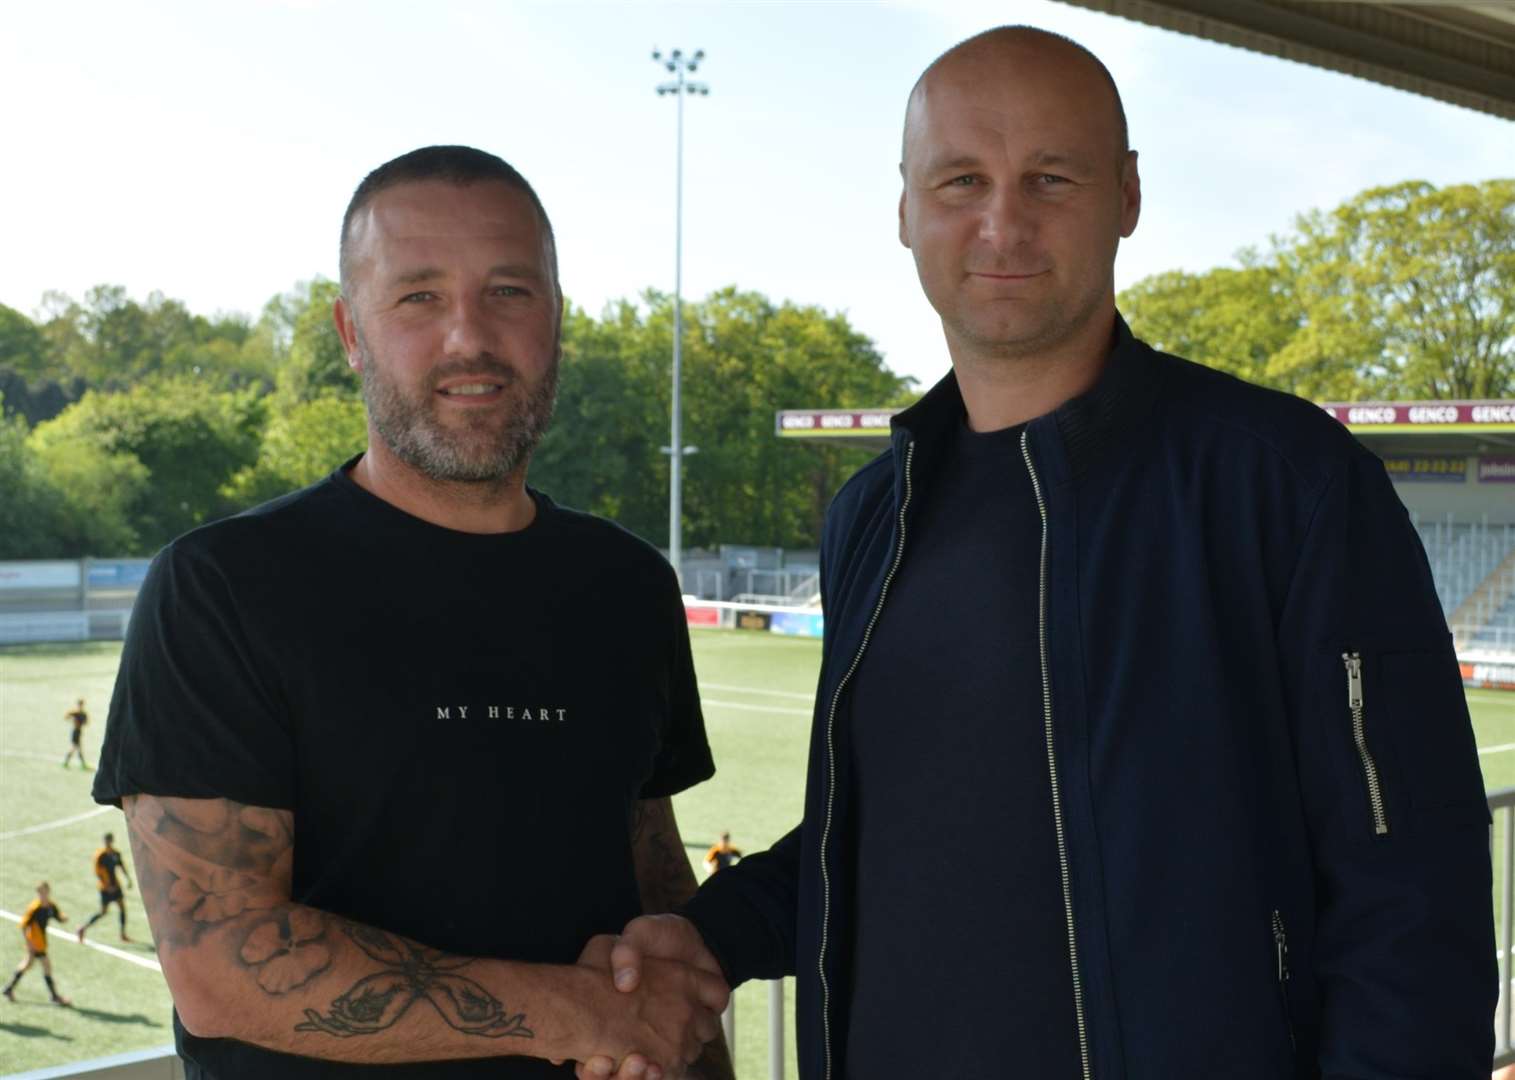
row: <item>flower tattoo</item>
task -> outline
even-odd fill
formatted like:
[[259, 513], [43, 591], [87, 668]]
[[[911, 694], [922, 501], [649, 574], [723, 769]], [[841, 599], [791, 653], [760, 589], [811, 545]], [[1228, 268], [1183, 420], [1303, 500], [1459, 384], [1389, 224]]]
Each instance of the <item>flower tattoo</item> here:
[[243, 944], [239, 954], [243, 961], [258, 968], [257, 980], [260, 986], [269, 993], [282, 994], [304, 984], [327, 968], [331, 960], [330, 950], [317, 940], [325, 933], [321, 917], [310, 911], [297, 908], [290, 911], [287, 920], [276, 919], [265, 922], [256, 927]]
[[425, 999], [450, 1026], [464, 1033], [494, 1038], [510, 1037], [534, 1038], [534, 1032], [526, 1026], [524, 1012], [508, 1016], [503, 1004], [478, 983], [456, 972], [471, 962], [469, 958], [446, 958], [442, 952], [395, 940], [381, 931], [347, 924], [343, 931], [371, 958], [386, 968], [361, 980], [333, 1001], [328, 1016], [311, 1009], [305, 1010], [306, 1021], [296, 1026], [296, 1031], [318, 1031], [340, 1037], [371, 1034], [393, 1026], [417, 1000]]

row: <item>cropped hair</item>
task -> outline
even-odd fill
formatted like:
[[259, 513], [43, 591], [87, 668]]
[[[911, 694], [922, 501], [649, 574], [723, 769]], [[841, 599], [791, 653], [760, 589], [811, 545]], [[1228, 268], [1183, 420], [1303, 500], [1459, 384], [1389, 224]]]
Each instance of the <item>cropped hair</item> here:
[[553, 279], [557, 279], [555, 239], [550, 220], [538, 196], [528, 181], [511, 165], [496, 155], [471, 147], [459, 145], [438, 145], [416, 149], [383, 164], [371, 171], [356, 188], [343, 216], [339, 250], [339, 270], [343, 294], [348, 295], [351, 274], [349, 236], [352, 221], [378, 194], [400, 184], [430, 181], [441, 181], [461, 186], [484, 182], [499, 182], [526, 195], [534, 208], [543, 230]]

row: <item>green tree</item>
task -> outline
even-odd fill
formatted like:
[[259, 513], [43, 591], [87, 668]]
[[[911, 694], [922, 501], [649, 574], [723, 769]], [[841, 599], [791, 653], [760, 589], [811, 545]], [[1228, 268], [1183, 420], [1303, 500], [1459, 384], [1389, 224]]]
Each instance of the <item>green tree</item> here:
[[112, 452], [93, 442], [67, 441], [44, 441], [36, 450], [37, 469], [59, 505], [66, 523], [55, 530], [63, 543], [57, 553], [78, 557], [89, 555], [110, 556], [139, 553], [141, 539], [132, 519], [133, 507], [146, 491], [150, 472], [132, 452], [120, 451]]
[[56, 414], [82, 392], [82, 386], [77, 387], [67, 380], [66, 374], [56, 362], [49, 342], [39, 327], [26, 315], [0, 304], [0, 390], [6, 411], [23, 416], [33, 425]]
[[[659, 529], [659, 490], [666, 492], [667, 472], [657, 448], [667, 442], [666, 429], [657, 422], [657, 379], [666, 373], [667, 364], [657, 343], [649, 340], [642, 312], [634, 302], [622, 300], [607, 306], [600, 320], [569, 304], [565, 310], [559, 390], [552, 427], [532, 459], [530, 481], [565, 504], [607, 516], [652, 541], [666, 534], [666, 523]], [[666, 494], [661, 505], [666, 519]]]
[[89, 289], [82, 302], [53, 291], [43, 295], [44, 322], [38, 329], [47, 349], [49, 367], [59, 381], [74, 380], [95, 390], [122, 390], [146, 378], [167, 375], [195, 376], [222, 388], [272, 384], [273, 357], [256, 349], [249, 319], [239, 314], [220, 314], [209, 317], [194, 314], [181, 302], [154, 291], [141, 304], [129, 297], [122, 286], [102, 285]]
[[317, 277], [308, 284], [306, 294], [295, 302], [289, 325], [290, 342], [287, 355], [278, 371], [276, 382], [279, 396], [286, 401], [308, 401], [332, 392], [356, 400], [358, 393], [358, 379], [347, 364], [346, 352], [332, 320], [332, 305], [341, 293], [338, 283]]
[[[685, 306], [684, 375], [685, 442], [700, 449], [685, 460], [685, 541], [693, 547], [731, 541], [805, 547], [817, 543], [825, 507], [841, 482], [872, 455], [866, 450], [788, 444], [774, 437], [773, 416], [778, 409], [809, 406], [856, 407], [894, 405], [908, 397], [909, 382], [890, 373], [870, 341], [851, 327], [845, 317], [729, 288]], [[610, 517], [655, 543], [667, 543], [668, 457], [659, 451], [668, 441], [672, 328], [672, 298], [648, 291], [639, 305], [624, 301], [611, 305], [597, 321], [572, 308], [565, 319], [564, 354], [558, 409], [553, 428], [533, 462], [532, 481], [567, 503]]]
[[144, 467], [151, 483], [144, 483], [131, 501], [128, 517], [140, 552], [151, 552], [186, 530], [235, 509], [220, 492], [234, 474], [255, 460], [266, 413], [257, 390], [220, 391], [191, 376], [151, 378], [119, 393], [89, 392], [54, 419], [38, 426], [28, 440], [33, 452], [44, 461], [67, 461], [62, 445], [72, 443], [94, 447], [102, 454], [94, 463], [110, 462], [125, 475], [132, 470], [118, 459], [128, 454]]
[[46, 341], [37, 326], [26, 315], [0, 303], [0, 368], [13, 372], [23, 380], [40, 381], [50, 375]]
[[367, 439], [366, 418], [361, 401], [329, 394], [272, 412], [255, 463], [240, 470], [228, 482], [222, 493], [233, 505], [248, 507], [313, 483], [365, 448]]
[[1417, 180], [1365, 191], [1329, 213], [1304, 214], [1298, 221], [1298, 238], [1280, 250], [1280, 264], [1291, 277], [1308, 321], [1275, 358], [1272, 369], [1280, 375], [1347, 367], [1370, 396], [1441, 399], [1501, 397], [1515, 388], [1515, 179], [1439, 188]]
[[1157, 349], [1179, 355], [1260, 384], [1292, 389], [1270, 372], [1269, 364], [1297, 331], [1304, 318], [1277, 268], [1248, 259], [1251, 264], [1238, 268], [1219, 268], [1200, 274], [1172, 271], [1150, 276], [1123, 292], [1118, 302], [1134, 333]]
[[78, 553], [66, 549], [63, 533], [66, 528], [67, 512], [62, 500], [46, 483], [27, 444], [28, 425], [23, 417], [0, 410], [0, 494], [0, 559], [32, 559], [70, 556]]
[[1331, 211], [1302, 214], [1293, 233], [1274, 239], [1268, 253], [1243, 252], [1241, 268], [1219, 268], [1199, 274], [1172, 272], [1149, 277], [1121, 293], [1118, 304], [1137, 334], [1160, 347], [1250, 379], [1319, 400], [1497, 398], [1515, 393], [1515, 180], [1494, 180], [1440, 189], [1417, 180], [1364, 191]]

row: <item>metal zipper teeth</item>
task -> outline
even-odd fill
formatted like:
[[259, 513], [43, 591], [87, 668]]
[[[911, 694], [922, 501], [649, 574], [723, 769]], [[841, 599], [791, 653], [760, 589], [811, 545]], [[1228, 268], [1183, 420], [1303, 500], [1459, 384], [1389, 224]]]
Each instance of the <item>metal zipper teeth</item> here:
[[1288, 1005], [1287, 983], [1290, 978], [1288, 963], [1288, 949], [1286, 935], [1281, 913], [1275, 909], [1272, 913], [1272, 925], [1277, 961], [1277, 978], [1284, 1018], [1288, 1032], [1291, 1048], [1297, 1051], [1297, 1042]]
[[911, 471], [915, 442], [907, 443], [904, 473], [905, 489], [898, 516], [899, 537], [892, 563], [883, 583], [879, 598], [853, 660], [834, 691], [828, 711], [826, 730], [826, 745], [828, 780], [825, 821], [820, 846], [820, 856], [823, 887], [823, 905], [820, 948], [818, 966], [822, 995], [823, 1042], [825, 1057], [825, 1077], [830, 1080], [832, 1069], [829, 988], [825, 967], [825, 959], [829, 938], [830, 882], [827, 860], [827, 851], [832, 824], [836, 776], [833, 737], [835, 717], [843, 689], [859, 666], [881, 612], [891, 584], [901, 563], [905, 544], [906, 514], [912, 495]]
[[1365, 722], [1365, 706], [1362, 688], [1362, 660], [1359, 652], [1342, 653], [1342, 659], [1348, 676], [1348, 701], [1352, 722], [1353, 738], [1367, 782], [1375, 835], [1387, 835], [1389, 830], [1379, 773], [1366, 741]]
[[1042, 523], [1038, 620], [1045, 738], [1052, 794], [1054, 821], [1059, 858], [1083, 1080], [1092, 1080], [1082, 982], [1078, 957], [1071, 887], [1071, 877], [1054, 744], [1053, 718], [1047, 638], [1048, 538], [1048, 516], [1042, 489], [1029, 448], [1028, 431], [1022, 431], [1021, 448], [1032, 484]]
[[1290, 977], [1287, 962], [1287, 945], [1284, 925], [1279, 911], [1275, 910], [1272, 913], [1272, 926], [1277, 958], [1277, 977], [1280, 984], [1286, 982]]

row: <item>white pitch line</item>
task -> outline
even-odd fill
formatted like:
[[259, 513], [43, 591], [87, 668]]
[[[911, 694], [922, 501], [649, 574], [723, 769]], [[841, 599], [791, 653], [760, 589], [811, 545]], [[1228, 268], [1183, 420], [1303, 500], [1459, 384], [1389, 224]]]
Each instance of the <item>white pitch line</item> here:
[[58, 761], [60, 760], [56, 754], [49, 754], [31, 751], [0, 750], [0, 756], [29, 759], [29, 760]]
[[[161, 974], [161, 965], [155, 960], [93, 941], [82, 942], [84, 946], [127, 961]], [[60, 926], [48, 926], [49, 936], [79, 945], [76, 934]], [[19, 924], [22, 916], [0, 909], [0, 916], [13, 922]]]
[[1515, 749], [1515, 743], [1508, 743], [1488, 747], [1480, 748], [1477, 752], [1479, 756], [1510, 751]]
[[777, 706], [756, 705], [710, 699], [703, 699], [703, 705], [747, 711], [752, 711], [802, 716], [812, 716], [812, 710], [781, 707]]
[[0, 833], [0, 841], [52, 830], [92, 818], [116, 810], [115, 806], [99, 806], [90, 811], [69, 817], [5, 833]]
[[699, 684], [702, 689], [706, 688], [721, 691], [731, 691], [761, 695], [785, 697], [805, 701], [813, 701], [814, 693], [804, 693], [765, 689], [729, 684], [710, 683], [701, 681]]

